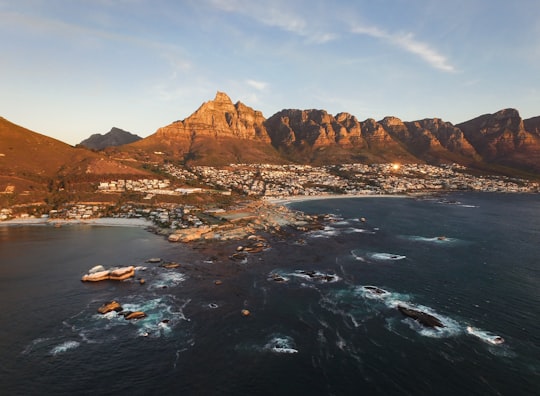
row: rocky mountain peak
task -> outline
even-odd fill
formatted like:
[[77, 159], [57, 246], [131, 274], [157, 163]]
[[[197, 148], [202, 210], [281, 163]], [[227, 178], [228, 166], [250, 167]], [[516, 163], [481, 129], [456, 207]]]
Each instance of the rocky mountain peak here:
[[204, 103], [191, 115], [184, 120], [175, 122], [166, 127], [160, 128], [157, 132], [158, 135], [167, 136], [167, 139], [191, 140], [196, 137], [200, 137], [205, 136], [217, 138], [217, 139], [231, 137], [243, 139], [251, 139], [260, 140], [268, 142], [270, 141], [263, 124], [265, 120], [261, 112], [253, 109], [240, 102], [233, 104], [228, 95], [222, 92], [218, 91], [214, 99]]
[[400, 119], [396, 117], [392, 116], [386, 116], [388, 117], [384, 117], [383, 120], [380, 121], [381, 124], [387, 127], [398, 126], [400, 127], [404, 125], [403, 121]]
[[217, 91], [217, 92], [213, 101], [213, 102], [223, 104], [232, 104], [232, 100], [230, 98], [226, 93], [219, 91]]
[[82, 141], [79, 145], [94, 150], [102, 150], [108, 147], [112, 147], [119, 146], [126, 144], [132, 143], [142, 139], [141, 137], [116, 127], [112, 127], [110, 131], [105, 134], [93, 134], [88, 138]]

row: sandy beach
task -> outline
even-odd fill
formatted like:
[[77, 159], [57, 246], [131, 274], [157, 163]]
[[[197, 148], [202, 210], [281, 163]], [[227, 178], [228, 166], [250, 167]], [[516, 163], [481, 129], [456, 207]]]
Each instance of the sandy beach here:
[[360, 195], [340, 194], [323, 194], [319, 195], [301, 195], [279, 198], [266, 198], [265, 201], [272, 204], [280, 205], [284, 205], [295, 202], [301, 202], [305, 201], [333, 199], [358, 198], [410, 198], [410, 195], [405, 195], [401, 194], [397, 195], [381, 194], [364, 194]]
[[112, 226], [121, 227], [138, 227], [142, 228], [152, 226], [152, 222], [145, 219], [111, 218], [107, 218], [98, 218], [79, 220], [58, 219], [42, 218], [31, 218], [25, 219], [17, 218], [0, 222], [0, 226], [17, 226], [36, 225], [53, 226], [76, 225]]

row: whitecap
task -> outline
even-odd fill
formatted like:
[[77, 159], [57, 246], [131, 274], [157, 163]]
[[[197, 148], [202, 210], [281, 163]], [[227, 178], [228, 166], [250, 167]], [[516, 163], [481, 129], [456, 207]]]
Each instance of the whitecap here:
[[374, 231], [361, 228], [357, 228], [351, 227], [346, 229], [345, 228], [344, 232], [349, 234], [356, 233], [370, 234], [373, 235], [377, 233]]
[[467, 326], [466, 329], [467, 333], [474, 336], [491, 345], [500, 345], [504, 343], [506, 341], [500, 336], [492, 333], [488, 331], [483, 330], [469, 326]]
[[51, 339], [47, 338], [36, 338], [38, 339], [34, 339], [29, 345], [28, 344], [22, 352], [22, 354], [26, 355], [31, 353], [35, 351], [35, 349], [42, 345], [41, 344], [45, 343]]
[[268, 275], [267, 280], [270, 281], [278, 283], [285, 283], [289, 281], [291, 279], [290, 278], [286, 276], [286, 274], [280, 271], [273, 271]]
[[406, 239], [413, 241], [429, 243], [443, 244], [447, 244], [456, 242], [458, 241], [457, 239], [444, 236], [429, 237], [414, 235], [404, 235], [400, 237]]
[[301, 270], [297, 270], [294, 272], [287, 275], [301, 278], [307, 280], [311, 282], [326, 283], [334, 283], [339, 281], [340, 277], [334, 274], [324, 273], [319, 271], [309, 270], [311, 271]]
[[407, 256], [390, 253], [380, 252], [370, 252], [372, 253], [368, 253], [368, 257], [372, 259], [379, 260], [384, 260], [382, 261], [390, 260], [394, 261], [395, 260], [402, 260], [406, 258], [406, 257]]
[[291, 354], [298, 353], [294, 341], [291, 337], [287, 336], [279, 335], [272, 337], [270, 341], [266, 343], [263, 349], [274, 353], [287, 354]]
[[175, 287], [177, 286], [186, 280], [186, 276], [182, 273], [174, 271], [168, 271], [159, 274], [151, 283], [149, 286], [149, 289], [158, 289], [162, 288]]
[[66, 352], [69, 350], [74, 349], [80, 346], [80, 342], [74, 341], [66, 341], [51, 349], [50, 354], [54, 356], [58, 355], [58, 354]]
[[358, 251], [354, 250], [353, 250], [350, 252], [354, 259], [358, 261], [362, 261], [364, 262], [366, 261], [365, 258], [358, 254]]
[[313, 231], [310, 235], [311, 237], [318, 238], [329, 238], [334, 236], [339, 235], [340, 231], [338, 229], [331, 227], [327, 226], [322, 229], [323, 230]]
[[402, 260], [406, 258], [406, 256], [392, 253], [382, 252], [371, 252], [363, 251], [359, 249], [355, 249], [350, 252], [354, 259], [360, 261], [366, 262], [371, 260], [378, 261], [395, 261]]
[[392, 293], [384, 289], [380, 288], [376, 286], [368, 285], [364, 285], [366, 286], [362, 286], [358, 289], [362, 292], [362, 296], [369, 299], [384, 299], [389, 297], [393, 294]]

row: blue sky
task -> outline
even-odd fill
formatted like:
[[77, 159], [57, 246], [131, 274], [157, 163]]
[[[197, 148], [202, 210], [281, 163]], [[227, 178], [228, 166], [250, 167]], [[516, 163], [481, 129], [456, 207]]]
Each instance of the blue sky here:
[[540, 115], [540, 0], [329, 0], [177, 0], [0, 0], [0, 116], [25, 127], [74, 145], [94, 133], [105, 133], [115, 126], [145, 137], [173, 121], [186, 118], [219, 90], [227, 93], [234, 102], [240, 101], [269, 117], [284, 108], [324, 109], [333, 114], [347, 111], [362, 120], [392, 115], [407, 121], [437, 117], [454, 124], [508, 107], [518, 108], [523, 119]]

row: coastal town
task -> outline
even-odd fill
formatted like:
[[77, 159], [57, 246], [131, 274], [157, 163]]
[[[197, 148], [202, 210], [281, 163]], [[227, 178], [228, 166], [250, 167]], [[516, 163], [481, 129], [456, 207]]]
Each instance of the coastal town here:
[[[61, 220], [82, 221], [103, 217], [138, 219], [145, 219], [158, 227], [173, 230], [200, 228], [213, 229], [225, 221], [228, 212], [243, 211], [246, 217], [258, 217], [262, 206], [267, 211], [271, 203], [289, 199], [300, 199], [304, 197], [326, 197], [336, 195], [351, 196], [418, 195], [457, 191], [493, 192], [506, 193], [540, 193], [539, 182], [501, 176], [473, 176], [464, 166], [453, 164], [438, 166], [419, 164], [386, 163], [382, 164], [351, 164], [316, 166], [305, 165], [233, 164], [226, 167], [195, 166], [191, 168], [164, 163], [159, 169], [160, 177], [132, 180], [104, 180], [96, 184], [96, 192], [110, 194], [112, 202], [119, 194], [130, 192], [140, 194], [141, 202], [126, 202], [111, 208], [111, 204], [78, 202], [67, 204], [40, 215], [41, 220], [52, 222]], [[36, 217], [33, 213], [18, 213], [11, 208], [0, 208], [0, 221], [17, 219], [30, 220]], [[156, 202], [155, 197], [183, 197], [196, 195], [201, 197], [198, 204], [173, 203], [163, 199]], [[235, 195], [232, 207], [225, 208], [207, 197], [214, 195], [226, 196]], [[274, 220], [272, 227], [284, 223], [280, 220]], [[296, 219], [302, 225], [306, 224], [305, 219]]]
[[299, 165], [239, 164], [233, 164], [226, 168], [217, 168], [205, 166], [193, 167], [190, 171], [167, 164], [164, 169], [167, 173], [182, 180], [196, 178], [208, 185], [219, 189], [238, 192], [243, 194], [271, 198], [285, 198], [293, 196], [314, 196], [326, 194], [371, 195], [426, 193], [440, 191], [470, 191], [493, 192], [539, 192], [539, 183], [521, 179], [498, 176], [472, 176], [464, 166], [456, 164], [437, 166], [418, 164], [385, 163], [368, 165], [362, 164], [350, 164], [321, 166]]

